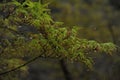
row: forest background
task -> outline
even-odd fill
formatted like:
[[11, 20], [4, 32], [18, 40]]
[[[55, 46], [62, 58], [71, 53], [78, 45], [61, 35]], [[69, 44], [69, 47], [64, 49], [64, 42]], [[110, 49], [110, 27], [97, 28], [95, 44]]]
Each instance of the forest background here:
[[[120, 46], [120, 25], [119, 21], [120, 17], [120, 3], [119, 1], [117, 2], [110, 0], [64, 0], [43, 0], [43, 4], [50, 2], [48, 8], [51, 9], [50, 15], [51, 15], [54, 21], [61, 21], [61, 25], [62, 24], [68, 28], [73, 28], [72, 26], [79, 28], [77, 35], [78, 37], [82, 39], [95, 40], [101, 43], [108, 42], [112, 42], [117, 45]], [[19, 79], [22, 80], [67, 80], [66, 77], [66, 76], [70, 76], [70, 79], [73, 80], [120, 80], [119, 74], [120, 70], [120, 59], [118, 54], [112, 55], [112, 56], [104, 54], [95, 54], [94, 61], [95, 61], [94, 66], [94, 70], [89, 70], [89, 68], [85, 65], [81, 63], [76, 62], [72, 63], [68, 61], [67, 62], [65, 61], [59, 62], [61, 61], [50, 59], [45, 59], [41, 58], [29, 64], [29, 68], [28, 73], [24, 73], [26, 74], [26, 76], [22, 75], [23, 73], [19, 75]], [[63, 67], [66, 68], [67, 72], [65, 75], [64, 71], [65, 72], [63, 68]], [[10, 76], [8, 79], [8, 80], [12, 80]], [[6, 75], [9, 76], [9, 74]]]

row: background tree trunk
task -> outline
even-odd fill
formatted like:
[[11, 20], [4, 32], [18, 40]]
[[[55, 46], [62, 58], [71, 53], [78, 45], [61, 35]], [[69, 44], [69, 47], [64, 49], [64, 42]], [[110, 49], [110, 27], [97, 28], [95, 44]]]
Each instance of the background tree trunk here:
[[65, 79], [68, 80], [73, 80], [71, 75], [67, 68], [66, 64], [65, 64], [64, 60], [60, 60], [60, 65], [62, 70], [64, 74]]

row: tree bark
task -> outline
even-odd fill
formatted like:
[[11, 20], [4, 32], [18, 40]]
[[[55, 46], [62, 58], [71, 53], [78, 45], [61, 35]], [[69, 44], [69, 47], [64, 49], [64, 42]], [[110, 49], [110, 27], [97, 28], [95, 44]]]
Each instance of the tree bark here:
[[65, 80], [73, 80], [71, 75], [67, 68], [66, 64], [65, 64], [64, 60], [60, 60], [60, 65], [62, 70], [64, 74]]

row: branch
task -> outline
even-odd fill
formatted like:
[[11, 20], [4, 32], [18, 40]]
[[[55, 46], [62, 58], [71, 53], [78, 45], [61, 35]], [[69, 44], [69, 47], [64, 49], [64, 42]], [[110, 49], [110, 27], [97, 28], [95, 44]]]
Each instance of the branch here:
[[43, 49], [44, 51], [38, 56], [35, 57], [31, 59], [25, 63], [17, 67], [7, 71], [0, 73], [0, 76], [4, 75], [17, 70], [23, 67], [36, 60], [41, 57], [42, 57], [42, 53], [43, 53], [47, 50], [44, 49], [45, 45], [44, 44]]
[[41, 4], [43, 4], [43, 0], [41, 0]]
[[38, 56], [37, 56], [23, 64], [17, 67], [7, 71], [0, 73], [0, 76], [4, 75], [17, 70], [23, 67], [36, 60], [40, 57], [42, 56], [40, 55]]

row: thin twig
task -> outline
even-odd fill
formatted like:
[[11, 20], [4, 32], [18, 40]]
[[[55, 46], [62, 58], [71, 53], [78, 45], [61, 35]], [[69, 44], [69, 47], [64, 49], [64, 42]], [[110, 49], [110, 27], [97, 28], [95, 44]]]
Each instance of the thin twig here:
[[33, 58], [25, 63], [17, 67], [7, 71], [0, 73], [0, 76], [4, 75], [17, 70], [23, 67], [36, 60], [42, 56], [40, 55], [38, 56], [37, 56]]

